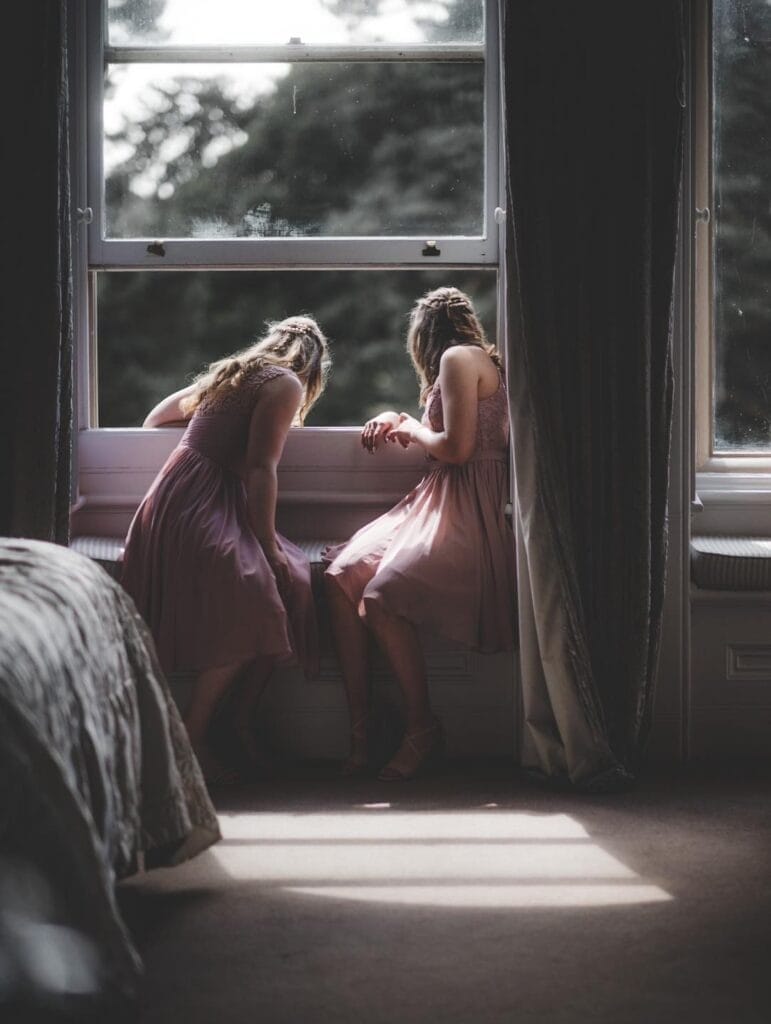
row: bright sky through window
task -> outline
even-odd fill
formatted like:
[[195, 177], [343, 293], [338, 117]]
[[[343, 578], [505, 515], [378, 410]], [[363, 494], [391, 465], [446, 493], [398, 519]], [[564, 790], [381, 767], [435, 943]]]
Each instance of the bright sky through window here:
[[[110, 45], [162, 44], [171, 45], [281, 45], [298, 38], [305, 44], [322, 45], [392, 43], [419, 43], [425, 40], [424, 21], [441, 22], [447, 15], [446, 4], [433, 0], [388, 0], [355, 6], [366, 11], [364, 17], [352, 19], [344, 14], [346, 4], [321, 0], [284, 0], [279, 4], [255, 3], [251, 0], [219, 0], [214, 4], [209, 0], [166, 0], [161, 12], [144, 36], [130, 30], [118, 17], [142, 6], [132, 0], [110, 0]], [[465, 0], [463, 6], [468, 9], [470, 23], [478, 26], [482, 0]], [[142, 27], [141, 16], [137, 13], [135, 23]], [[482, 41], [476, 30], [473, 41]]]
[[[165, 0], [145, 14], [140, 0], [110, 0], [108, 7], [109, 42], [111, 46], [184, 46], [285, 45], [298, 38], [307, 45], [418, 44], [426, 41], [426, 24], [435, 30], [448, 22], [448, 4], [421, 0], [384, 0], [356, 6], [356, 18], [345, 14], [348, 5], [337, 0], [287, 0], [279, 5], [256, 4], [247, 0], [221, 0], [215, 5], [206, 0]], [[277, 81], [289, 73], [290, 64], [239, 63], [222, 65], [140, 63], [114, 64], [108, 68], [103, 120], [105, 135], [103, 158], [107, 177], [142, 144], [142, 120], [162, 112], [176, 93], [178, 103], [197, 104], [194, 93], [178, 92], [177, 81], [216, 77], [221, 90], [235, 109], [248, 110], [260, 96], [266, 97], [275, 90]], [[154, 161], [131, 181], [130, 190], [140, 198], [169, 198], [174, 187], [160, 183], [169, 162], [177, 158], [190, 140], [182, 134], [167, 140], [157, 150]], [[201, 156], [204, 166], [214, 166], [221, 157], [248, 142], [245, 132], [225, 129]], [[466, 41], [481, 42], [482, 0], [461, 0], [456, 6], [466, 11], [470, 30], [458, 33]]]

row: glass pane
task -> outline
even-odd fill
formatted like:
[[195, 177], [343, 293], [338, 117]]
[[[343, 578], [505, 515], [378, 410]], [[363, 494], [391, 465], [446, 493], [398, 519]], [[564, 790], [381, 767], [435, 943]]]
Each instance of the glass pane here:
[[714, 120], [715, 256], [715, 450], [720, 451], [770, 451], [771, 447], [771, 7], [766, 0], [717, 0], [714, 9]]
[[232, 65], [224, 66], [114, 65], [108, 69], [105, 109], [105, 161], [107, 236], [120, 238], [412, 235], [422, 236], [481, 235], [483, 222], [483, 66], [479, 64], [324, 64], [309, 63], [290, 65]]
[[280, 45], [296, 38], [309, 45], [374, 44], [398, 44], [444, 42], [482, 42], [484, 27], [483, 0], [284, 0], [277, 4], [251, 0], [129, 0], [108, 0], [108, 34], [111, 45]]
[[148, 411], [165, 395], [181, 387], [212, 360], [244, 347], [262, 333], [265, 322], [301, 312], [314, 314], [330, 340], [333, 364], [329, 385], [307, 420], [310, 425], [353, 425], [388, 407], [417, 413], [417, 382], [404, 346], [408, 315], [416, 299], [428, 289], [453, 283], [471, 295], [489, 338], [494, 341], [496, 318], [496, 271], [480, 270], [458, 272], [434, 271], [287, 271], [127, 272], [98, 274], [98, 321], [99, 421], [101, 426], [140, 426]]

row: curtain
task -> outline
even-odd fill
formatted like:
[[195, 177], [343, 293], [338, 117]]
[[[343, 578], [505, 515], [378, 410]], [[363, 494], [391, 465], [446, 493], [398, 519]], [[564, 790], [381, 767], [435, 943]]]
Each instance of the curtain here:
[[673, 286], [681, 173], [683, 118], [683, 12], [677, 0], [624, 4], [609, 0], [521, 0], [502, 4], [503, 86], [508, 214], [507, 227], [508, 362], [516, 488], [524, 764], [544, 776], [590, 790], [628, 785], [638, 769], [650, 724], [665, 582], [668, 474], [673, 392], [671, 353]]
[[4, 111], [5, 162], [4, 173], [5, 236], [2, 331], [5, 356], [0, 391], [2, 434], [0, 438], [0, 533], [67, 543], [70, 494], [72, 427], [72, 360], [73, 338], [72, 307], [71, 214], [69, 186], [67, 0], [14, 5], [13, 39], [24, 58], [6, 65], [6, 103]]

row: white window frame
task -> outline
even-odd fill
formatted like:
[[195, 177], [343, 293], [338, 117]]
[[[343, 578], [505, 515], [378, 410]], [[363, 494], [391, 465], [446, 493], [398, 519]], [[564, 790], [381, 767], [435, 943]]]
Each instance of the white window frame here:
[[[103, 48], [107, 0], [88, 0], [69, 6], [72, 79], [71, 147], [76, 354], [75, 378], [77, 439], [73, 458], [74, 532], [124, 535], [130, 516], [181, 431], [98, 427], [96, 274], [101, 271], [180, 269], [185, 270], [364, 270], [489, 269], [498, 271], [498, 338], [504, 331], [503, 231], [502, 160], [500, 109], [499, 0], [485, 0], [485, 46], [293, 48], [291, 58], [332, 60], [441, 59], [461, 60], [485, 60], [483, 232], [477, 237], [386, 237], [201, 240], [197, 239], [163, 239], [166, 255], [162, 260], [147, 253], [147, 241], [103, 238], [102, 112], [104, 71]], [[419, 450], [379, 464], [376, 480], [358, 441], [359, 427], [293, 427], [282, 459], [280, 501], [287, 515], [307, 518], [309, 509], [327, 509], [311, 516], [338, 530], [356, 527], [362, 511], [377, 503], [385, 509], [399, 499], [424, 471], [424, 457]], [[275, 61], [289, 58], [283, 47], [219, 51], [222, 61], [250, 58]], [[214, 55], [197, 48], [185, 48], [185, 60], [199, 61]], [[427, 257], [421, 253], [427, 241], [435, 241], [441, 254]], [[168, 51], [141, 50], [142, 59], [157, 60]], [[128, 55], [128, 49], [110, 53]]]
[[[97, 429], [97, 331], [94, 281], [97, 272], [110, 270], [313, 269], [467, 269], [498, 268], [503, 240], [495, 210], [501, 205], [500, 89], [498, 0], [484, 0], [485, 44], [434, 44], [403, 46], [307, 46], [303, 45], [231, 47], [106, 47], [107, 0], [87, 0], [73, 16], [74, 65], [77, 75], [73, 120], [74, 190], [81, 228], [76, 239], [76, 287], [78, 291], [77, 346], [78, 429]], [[103, 115], [104, 67], [106, 58], [117, 60], [201, 62], [259, 62], [340, 61], [353, 62], [392, 61], [484, 62], [484, 165], [482, 231], [478, 236], [347, 237], [202, 239], [111, 239], [104, 236]], [[164, 257], [148, 253], [148, 244], [163, 241]], [[436, 243], [440, 255], [425, 256], [422, 252], [428, 241]], [[112, 432], [126, 434], [131, 427]]]
[[691, 169], [693, 194], [692, 229], [694, 372], [694, 444], [696, 493], [709, 515], [697, 521], [697, 526], [715, 532], [749, 531], [771, 533], [771, 522], [768, 517], [771, 506], [771, 455], [718, 452], [714, 446], [714, 391], [716, 348], [714, 313], [714, 258], [713, 177], [712, 0], [696, 0], [693, 6], [694, 17], [692, 134], [693, 150]]

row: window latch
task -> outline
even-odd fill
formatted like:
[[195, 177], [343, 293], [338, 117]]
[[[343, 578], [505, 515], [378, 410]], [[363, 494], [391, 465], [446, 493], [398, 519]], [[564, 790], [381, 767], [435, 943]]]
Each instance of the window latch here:
[[496, 224], [500, 225], [506, 222], [506, 210], [500, 207], [496, 207], [493, 214], [494, 218]]
[[89, 206], [82, 208], [78, 207], [76, 210], [77, 219], [78, 223], [87, 224], [91, 224], [93, 220], [93, 209]]
[[696, 207], [695, 210], [695, 214], [696, 220], [700, 222], [705, 224], [709, 223], [711, 216], [709, 207], [700, 208]]
[[425, 257], [435, 257], [440, 256], [441, 252], [435, 240], [427, 240], [421, 254]]

